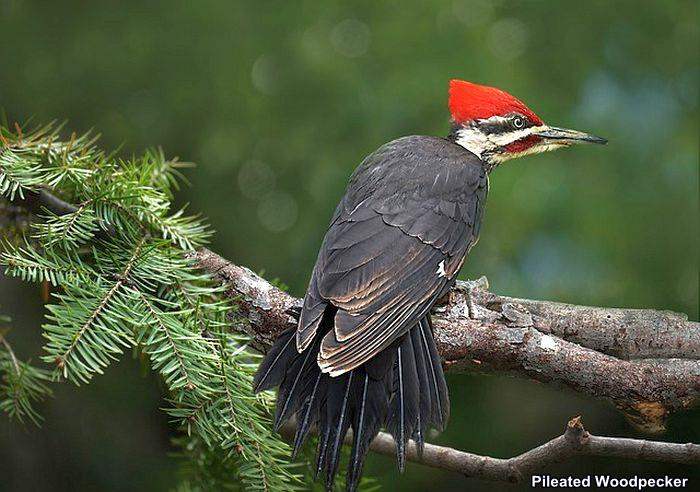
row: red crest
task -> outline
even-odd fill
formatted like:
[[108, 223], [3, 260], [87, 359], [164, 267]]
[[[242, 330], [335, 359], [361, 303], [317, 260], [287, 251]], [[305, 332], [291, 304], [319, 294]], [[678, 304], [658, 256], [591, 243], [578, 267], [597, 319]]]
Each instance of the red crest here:
[[516, 112], [528, 117], [536, 125], [543, 124], [542, 120], [520, 100], [502, 90], [457, 79], [451, 79], [449, 86], [449, 100], [448, 104], [451, 115], [455, 123], [461, 123], [477, 119], [483, 119], [498, 115], [504, 115]]

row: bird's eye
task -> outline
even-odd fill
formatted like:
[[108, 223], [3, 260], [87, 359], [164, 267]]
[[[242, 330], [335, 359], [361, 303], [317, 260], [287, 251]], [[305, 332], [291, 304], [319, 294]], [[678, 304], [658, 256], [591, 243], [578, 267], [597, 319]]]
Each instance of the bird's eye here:
[[524, 127], [525, 123], [523, 118], [521, 117], [515, 117], [512, 121], [513, 126], [517, 129], [520, 129]]

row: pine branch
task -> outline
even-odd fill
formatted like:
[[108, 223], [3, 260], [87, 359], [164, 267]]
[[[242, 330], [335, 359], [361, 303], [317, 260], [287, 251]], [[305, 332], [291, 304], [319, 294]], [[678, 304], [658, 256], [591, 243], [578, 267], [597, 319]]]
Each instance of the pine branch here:
[[[21, 245], [3, 245], [0, 261], [7, 267], [6, 273], [30, 281], [49, 281], [55, 288], [44, 329], [47, 341], [45, 361], [56, 365], [56, 374], [75, 383], [85, 383], [105, 370], [126, 348], [135, 347], [148, 355], [152, 368], [162, 376], [170, 392], [168, 412], [188, 435], [181, 441], [202, 451], [192, 454], [222, 468], [223, 472], [190, 477], [189, 483], [196, 487], [235, 484], [248, 490], [295, 490], [302, 480], [286, 462], [291, 449], [269, 430], [269, 400], [252, 394], [253, 366], [248, 362], [254, 357], [240, 337], [225, 333], [226, 314], [233, 311], [207, 273], [199, 272], [183, 251], [202, 244], [211, 232], [201, 219], [184, 214], [184, 209], [171, 213], [171, 201], [182, 164], [165, 160], [161, 152], [149, 152], [144, 156], [123, 161], [94, 148], [94, 138], [72, 136], [69, 142], [61, 142], [50, 128], [24, 134], [0, 128], [0, 195], [32, 210], [38, 220], [26, 233]], [[39, 376], [24, 370], [24, 393], [14, 400], [21, 404], [33, 398], [31, 382]], [[23, 365], [0, 350], [0, 371], [6, 358], [9, 369], [3, 373], [18, 376]], [[25, 405], [19, 408], [33, 420], [37, 415]]]
[[[140, 299], [150, 315], [150, 319], [144, 319], [139, 340], [140, 344], [144, 347], [144, 352], [150, 356], [154, 370], [159, 370], [171, 391], [176, 391], [184, 388], [189, 391], [200, 390], [211, 394], [211, 388], [195, 386], [195, 374], [206, 373], [206, 367], [197, 367], [197, 362], [207, 358], [206, 354], [201, 354], [197, 357], [186, 357], [183, 352], [190, 354], [197, 349], [197, 342], [192, 339], [200, 334], [186, 330], [177, 317], [172, 314], [162, 311], [155, 306], [156, 301], [139, 292]], [[156, 326], [149, 326], [151, 323]]]
[[[47, 384], [50, 378], [50, 372], [31, 365], [18, 359], [4, 334], [0, 331], [0, 410], [21, 422], [28, 420], [38, 426], [41, 422], [42, 418], [33, 406], [53, 394]], [[0, 321], [9, 321], [7, 317], [0, 316]]]
[[49, 341], [46, 346], [48, 355], [44, 357], [45, 361], [55, 363], [62, 376], [74, 382], [88, 382], [93, 373], [99, 373], [126, 348], [133, 346], [134, 342], [131, 336], [131, 320], [125, 320], [125, 315], [132, 313], [130, 305], [134, 299], [133, 291], [124, 287], [131, 281], [130, 277], [132, 270], [141, 256], [146, 240], [145, 236], [136, 242], [128, 259], [119, 273], [114, 275], [115, 280], [106, 286], [99, 282], [93, 284], [87, 289], [83, 286], [73, 285], [65, 286], [65, 293], [55, 295], [62, 303], [47, 307], [52, 314], [47, 318], [53, 322], [44, 326]]
[[5, 274], [29, 282], [48, 282], [54, 286], [75, 281], [83, 282], [96, 281], [99, 275], [88, 265], [81, 262], [77, 255], [68, 252], [60, 256], [53, 256], [49, 259], [43, 255], [31, 244], [25, 242], [24, 246], [15, 246], [6, 244], [0, 255], [0, 263], [6, 266]]
[[41, 241], [44, 246], [49, 248], [59, 244], [66, 249], [75, 248], [90, 241], [94, 236], [98, 229], [97, 218], [94, 213], [89, 207], [92, 202], [89, 200], [79, 205], [75, 211], [65, 215], [52, 215], [46, 218], [44, 222], [35, 224], [34, 227], [36, 232], [35, 236], [37, 240]]

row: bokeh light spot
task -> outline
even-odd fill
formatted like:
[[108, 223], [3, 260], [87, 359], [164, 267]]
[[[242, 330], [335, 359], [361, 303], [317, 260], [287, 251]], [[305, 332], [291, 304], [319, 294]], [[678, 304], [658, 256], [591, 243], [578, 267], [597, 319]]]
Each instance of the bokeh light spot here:
[[277, 91], [277, 69], [276, 64], [273, 58], [267, 55], [261, 55], [254, 63], [251, 70], [251, 78], [253, 85], [257, 90], [266, 95], [274, 95]]
[[262, 226], [272, 232], [282, 232], [292, 227], [296, 222], [298, 215], [298, 206], [296, 201], [292, 196], [287, 193], [281, 192], [273, 192], [263, 196], [258, 207], [258, 217]]
[[263, 162], [255, 160], [251, 160], [243, 164], [239, 170], [238, 181], [240, 189], [243, 195], [252, 199], [258, 199], [264, 193], [274, 188], [276, 177], [274, 171], [270, 166]]
[[471, 27], [486, 23], [492, 17], [496, 2], [487, 0], [458, 0], [452, 3], [452, 12], [455, 18], [465, 25]]
[[345, 19], [337, 24], [332, 30], [330, 36], [332, 45], [338, 53], [351, 58], [359, 57], [365, 54], [369, 48], [371, 32], [369, 27], [364, 23], [356, 19]]
[[515, 59], [524, 53], [527, 45], [528, 35], [528, 30], [525, 24], [518, 19], [512, 18], [506, 18], [498, 21], [492, 25], [489, 31], [487, 41], [490, 49], [494, 55], [506, 61]]

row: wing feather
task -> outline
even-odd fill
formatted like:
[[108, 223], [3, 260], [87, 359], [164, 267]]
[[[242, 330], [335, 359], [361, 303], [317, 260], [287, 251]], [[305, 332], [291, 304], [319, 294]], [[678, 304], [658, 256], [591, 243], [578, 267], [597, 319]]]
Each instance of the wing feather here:
[[325, 308], [331, 306], [335, 309], [334, 328], [324, 336], [316, 361], [323, 371], [333, 376], [340, 375], [365, 363], [402, 336], [427, 313], [440, 294], [451, 285], [469, 247], [476, 239], [475, 226], [479, 221], [487, 184], [486, 173], [478, 162], [465, 157], [463, 150], [444, 140], [412, 137], [400, 145], [421, 144], [411, 149], [391, 143], [367, 158], [354, 174], [346, 194], [337, 209], [320, 251], [305, 302], [297, 335], [297, 349], [305, 348], [316, 332]]

